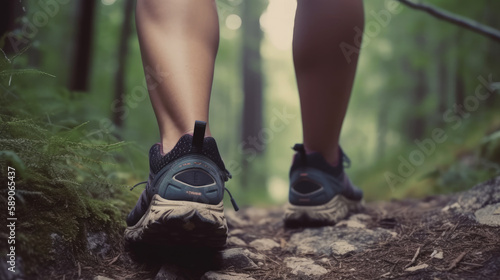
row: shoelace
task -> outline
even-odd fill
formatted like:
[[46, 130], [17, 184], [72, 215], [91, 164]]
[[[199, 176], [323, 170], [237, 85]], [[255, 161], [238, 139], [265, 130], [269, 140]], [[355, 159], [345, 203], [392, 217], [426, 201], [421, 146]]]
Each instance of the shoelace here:
[[236, 202], [233, 197], [229, 190], [225, 187], [224, 188], [226, 192], [227, 190], [228, 195], [229, 193], [231, 204], [232, 202], [233, 209], [236, 211], [240, 210], [239, 209], [238, 204], [237, 206]]
[[227, 180], [232, 179], [232, 175], [226, 168], [225, 173], [226, 177], [225, 181], [229, 181]]
[[132, 187], [131, 186], [130, 191], [132, 191], [134, 189], [138, 186], [142, 184], [147, 184], [147, 181], [142, 181], [144, 182], [140, 182], [136, 184]]
[[[237, 211], [239, 210], [239, 208], [235, 200], [229, 190], [225, 187], [224, 186], [224, 190], [229, 194], [231, 203], [233, 207], [234, 210]], [[143, 181], [136, 184], [132, 187], [130, 188], [130, 192], [138, 186], [142, 184], [147, 184], [147, 181]]]
[[344, 153], [342, 149], [340, 147], [341, 154], [342, 152], [342, 157], [343, 167], [346, 168], [350, 168], [351, 166], [351, 162], [350, 158], [346, 155]]

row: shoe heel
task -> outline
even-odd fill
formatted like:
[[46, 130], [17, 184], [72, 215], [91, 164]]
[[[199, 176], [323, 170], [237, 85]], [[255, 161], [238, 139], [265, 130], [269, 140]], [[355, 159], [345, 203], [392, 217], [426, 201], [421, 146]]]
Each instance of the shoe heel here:
[[305, 206], [295, 205], [288, 203], [285, 208], [285, 214], [284, 216], [285, 226], [289, 227], [304, 226], [314, 226], [331, 225], [335, 224], [346, 217], [349, 213], [351, 211], [355, 209], [359, 209], [360, 202], [350, 201], [341, 195], [337, 195], [326, 204], [315, 206]]
[[221, 247], [225, 245], [228, 231], [227, 223], [224, 214], [222, 201], [217, 205], [213, 205], [195, 202], [170, 200], [163, 198], [157, 194], [153, 197], [149, 208], [146, 213], [136, 225], [129, 227], [125, 230], [125, 239], [129, 241], [150, 243], [154, 244], [172, 246], [182, 245], [210, 247]]

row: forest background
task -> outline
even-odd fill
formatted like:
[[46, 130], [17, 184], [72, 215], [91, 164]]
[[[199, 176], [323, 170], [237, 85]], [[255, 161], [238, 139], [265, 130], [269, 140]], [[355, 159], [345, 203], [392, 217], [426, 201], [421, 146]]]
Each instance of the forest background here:
[[[362, 50], [353, 93], [341, 136], [341, 145], [353, 162], [347, 174], [363, 189], [367, 201], [395, 198], [415, 197], [459, 191], [500, 173], [500, 95], [500, 41], [414, 9], [397, 1], [365, 1], [366, 26], [362, 46], [339, 46], [349, 60], [350, 53]], [[2, 159], [26, 169], [25, 177], [36, 170], [27, 167], [28, 146], [16, 146], [13, 139], [53, 139], [71, 133], [59, 143], [71, 151], [61, 163], [75, 174], [72, 178], [54, 173], [57, 180], [72, 180], [75, 185], [89, 187], [96, 198], [123, 190], [148, 176], [148, 148], [160, 138], [147, 92], [133, 15], [134, 0], [69, 1], [9, 1], [2, 11], [2, 49], [5, 53], [1, 87], [2, 124], [4, 129]], [[220, 48], [217, 59], [210, 114], [211, 129], [228, 168], [235, 175], [228, 185], [242, 205], [282, 204], [287, 201], [289, 168], [294, 144], [302, 141], [299, 104], [293, 67], [291, 44], [296, 1], [287, 0], [217, 0], [221, 29]], [[494, 28], [500, 27], [499, 2], [490, 0], [470, 1], [457, 4], [442, 0], [428, 1], [436, 9], [471, 19]], [[159, 65], [149, 65], [145, 70], [147, 75], [161, 81], [166, 75]], [[129, 209], [140, 192], [126, 193]], [[55, 146], [50, 141], [41, 146], [34, 141], [33, 150]], [[82, 169], [83, 160], [96, 167]], [[100, 152], [88, 152], [95, 148]]]

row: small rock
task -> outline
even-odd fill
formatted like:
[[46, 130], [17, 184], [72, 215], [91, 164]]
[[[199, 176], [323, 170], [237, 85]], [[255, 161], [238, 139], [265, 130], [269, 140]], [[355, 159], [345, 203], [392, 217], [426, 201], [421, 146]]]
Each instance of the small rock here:
[[289, 257], [284, 259], [284, 261], [287, 267], [292, 269], [292, 274], [299, 275], [313, 276], [317, 276], [325, 274], [328, 272], [324, 267], [314, 264], [314, 261], [310, 259], [304, 258], [293, 257]]
[[500, 176], [497, 177], [475, 186], [471, 189], [463, 193], [458, 197], [457, 201], [460, 207], [457, 210], [457, 212], [466, 213], [473, 213], [478, 210], [488, 205], [496, 203], [500, 203], [500, 193], [499, 189], [500, 185]]
[[443, 212], [446, 212], [452, 210], [456, 210], [461, 209], [460, 203], [456, 202], [450, 205], [448, 205], [443, 208], [442, 209]]
[[107, 240], [108, 238], [106, 233], [104, 232], [97, 232], [93, 233], [88, 233], [87, 236], [87, 246], [88, 250], [89, 250], [95, 254], [100, 256], [103, 257], [107, 255], [111, 249], [111, 247]]
[[331, 244], [331, 249], [333, 254], [339, 256], [341, 256], [357, 250], [357, 247], [344, 240], [339, 240], [341, 241], [337, 241]]
[[95, 280], [112, 280], [114, 279], [106, 277], [104, 276], [96, 276], [92, 279]]
[[340, 227], [343, 226], [354, 228], [366, 228], [366, 224], [364, 223], [371, 221], [372, 219], [369, 215], [363, 214], [356, 214], [351, 216], [350, 216], [348, 220], [343, 220], [335, 225]]
[[268, 251], [273, 249], [274, 248], [279, 248], [280, 246], [278, 243], [273, 240], [269, 239], [259, 239], [251, 242], [249, 245], [260, 251]]
[[246, 209], [245, 215], [252, 218], [253, 221], [259, 221], [261, 220], [269, 217], [269, 210], [264, 208], [251, 207], [251, 208]]
[[261, 262], [265, 261], [266, 257], [265, 255], [258, 253], [254, 253], [250, 251], [247, 249], [243, 250], [243, 252], [247, 257], [248, 257], [255, 262], [257, 262], [261, 261]]
[[184, 274], [179, 267], [169, 264], [164, 264], [158, 272], [154, 279], [155, 280], [171, 279], [172, 280], [188, 280], [184, 277], [180, 275]]
[[355, 214], [350, 217], [349, 220], [356, 220], [360, 222], [367, 222], [372, 221], [372, 217], [366, 214]]
[[360, 222], [355, 220], [345, 220], [336, 224], [336, 226], [340, 227], [343, 226], [354, 228], [366, 228], [366, 226]]
[[237, 273], [231, 272], [224, 272], [224, 273], [209, 271], [202, 276], [201, 280], [255, 280], [255, 279], [246, 274]]
[[289, 243], [289, 249], [291, 246], [295, 246], [295, 253], [302, 255], [312, 254], [316, 254], [318, 250], [317, 243], [316, 245], [318, 238], [313, 236], [314, 237], [303, 238], [302, 242], [296, 243], [295, 242]]
[[265, 264], [262, 262], [258, 262], [257, 265], [259, 266], [263, 266]]
[[[357, 251], [377, 242], [381, 239], [386, 239], [392, 237], [392, 231], [386, 229], [378, 228], [372, 229], [343, 227], [327, 226], [328, 227], [314, 228], [310, 228], [293, 234], [290, 238], [285, 249], [290, 252], [297, 254], [312, 254], [318, 256], [324, 255], [329, 256], [337, 254], [343, 254], [353, 250]], [[341, 246], [346, 243], [337, 243], [335, 242], [344, 241], [352, 246]], [[333, 244], [330, 246], [325, 246], [325, 244]]]
[[475, 211], [475, 215], [476, 219], [479, 223], [491, 226], [500, 226], [500, 203], [489, 205], [488, 205]]
[[318, 260], [317, 261], [322, 264], [329, 265], [331, 264], [329, 259], [327, 258], [320, 258], [322, 259]]
[[443, 259], [443, 251], [440, 251], [434, 250], [430, 256], [432, 257], [430, 258]]
[[287, 242], [284, 238], [280, 238], [280, 246], [282, 249], [286, 247]]
[[247, 246], [246, 242], [237, 237], [233, 236], [228, 238], [228, 243], [229, 245], [240, 246]]
[[413, 266], [406, 269], [405, 270], [405, 271], [412, 272], [423, 269], [427, 268], [429, 266], [426, 264], [420, 264], [422, 265]]
[[264, 219], [260, 219], [257, 223], [257, 225], [262, 226], [267, 225], [265, 224], [269, 224], [276, 223], [276, 219], [274, 218], [262, 218]]
[[250, 226], [250, 221], [244, 220], [238, 215], [233, 211], [226, 211], [225, 216], [227, 220], [228, 224], [234, 227], [239, 228], [243, 227]]
[[231, 230], [230, 233], [231, 236], [241, 235], [245, 235], [246, 232], [244, 230], [240, 229], [233, 229], [235, 230]]
[[225, 268], [231, 267], [242, 268], [256, 268], [257, 266], [248, 256], [248, 254], [241, 248], [231, 248], [223, 251], [222, 252], [221, 256], [223, 264], [221, 265]]

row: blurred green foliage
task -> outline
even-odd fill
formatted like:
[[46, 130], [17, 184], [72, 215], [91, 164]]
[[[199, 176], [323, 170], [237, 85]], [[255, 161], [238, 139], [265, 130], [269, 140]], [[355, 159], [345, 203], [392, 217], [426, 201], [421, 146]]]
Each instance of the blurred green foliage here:
[[[365, 191], [367, 200], [386, 199], [458, 191], [500, 173], [498, 137], [491, 136], [500, 129], [499, 98], [498, 89], [466, 116], [449, 122], [444, 114], [465, 98], [474, 95], [478, 86], [483, 84], [478, 77], [500, 81], [500, 45], [483, 37], [404, 6], [395, 12], [387, 7], [392, 1], [365, 1], [366, 29], [357, 76], [341, 139], [342, 146], [353, 162], [349, 175]], [[127, 174], [126, 184], [146, 178], [148, 173], [147, 150], [160, 139], [153, 111], [145, 92], [144, 76], [137, 37], [134, 31], [129, 41], [130, 47], [126, 62], [126, 115], [124, 129], [112, 126], [111, 118], [119, 36], [123, 20], [123, 1], [99, 1], [95, 22], [90, 90], [86, 92], [71, 92], [66, 89], [74, 50], [76, 3], [65, 4], [31, 40], [31, 47], [26, 54], [16, 59], [17, 69], [36, 69], [55, 75], [54, 79], [28, 76], [14, 77], [10, 86], [3, 80], [1, 93], [5, 98], [19, 100], [11, 105], [17, 118], [33, 118], [60, 127], [72, 128], [87, 122], [85, 137], [110, 144], [118, 138], [130, 143], [121, 156], [118, 164], [106, 170], [112, 174]], [[299, 106], [290, 47], [295, 1], [270, 0], [262, 21], [265, 36], [261, 51], [264, 61], [265, 92], [264, 129], [271, 129], [273, 119], [288, 113], [289, 119], [279, 119], [283, 129], [272, 129], [263, 156], [241, 152], [240, 126], [243, 97], [241, 86], [241, 29], [234, 24], [235, 15], [241, 15], [241, 0], [218, 0], [221, 31], [220, 48], [217, 59], [210, 114], [211, 128], [225, 161], [235, 178], [228, 183], [240, 204], [260, 205], [287, 201], [288, 172], [292, 156], [291, 146], [302, 141]], [[500, 7], [500, 2], [485, 0], [464, 2], [459, 5], [443, 0], [428, 1], [432, 4], [500, 29], [500, 20], [495, 13]], [[414, 143], [431, 137], [437, 127], [446, 132], [447, 140], [436, 145], [435, 150], [407, 177], [399, 175], [400, 156], [408, 160], [412, 152], [420, 148]], [[34, 1], [26, 1], [26, 13], [20, 21], [29, 21], [41, 7]], [[387, 176], [389, 172], [402, 177], [396, 184], [388, 183]], [[243, 177], [249, 187], [241, 188]]]

